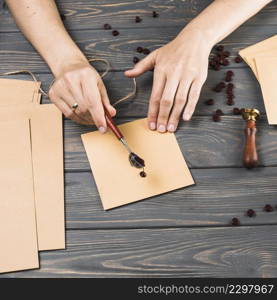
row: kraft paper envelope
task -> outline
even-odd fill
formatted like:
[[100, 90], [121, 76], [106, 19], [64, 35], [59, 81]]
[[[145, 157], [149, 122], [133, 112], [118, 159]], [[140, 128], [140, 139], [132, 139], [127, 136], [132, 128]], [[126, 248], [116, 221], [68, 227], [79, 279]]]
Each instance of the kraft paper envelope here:
[[277, 57], [277, 47], [276, 49], [265, 51], [261, 53], [256, 54], [253, 60], [254, 60], [255, 74], [257, 79], [259, 80], [259, 74], [257, 65], [256, 60], [260, 57]]
[[39, 104], [40, 102], [40, 98], [41, 94], [39, 92], [40, 82], [31, 81], [23, 80], [10, 79], [0, 78], [0, 107], [13, 106], [20, 104], [26, 104], [30, 103]]
[[264, 100], [268, 121], [269, 124], [277, 124], [277, 90], [276, 86], [277, 74], [277, 57], [263, 57], [261, 56], [256, 58], [256, 62], [259, 76], [260, 83]]
[[[44, 250], [65, 249], [65, 243], [64, 205], [64, 188], [63, 165], [63, 149], [62, 126], [62, 114], [53, 104], [41, 105], [36, 105], [30, 104], [25, 106], [21, 105], [17, 107], [6, 107], [0, 109], [0, 120], [21, 119], [31, 119], [31, 134], [32, 156], [34, 175], [34, 185], [37, 221], [37, 229], [39, 250]], [[1, 148], [0, 149], [0, 155], [2, 155]]]
[[0, 239], [1, 243], [0, 252], [0, 273], [26, 269], [39, 268], [36, 228], [34, 195], [31, 153], [30, 137], [29, 120], [24, 120], [5, 122], [0, 122], [0, 138], [1, 142], [0, 169], [0, 188], [1, 192], [0, 207], [0, 218], [1, 222], [0, 231]]
[[255, 63], [255, 56], [264, 52], [277, 50], [277, 35], [276, 35], [272, 37], [255, 44], [244, 49], [239, 52], [240, 55], [246, 62], [251, 68], [255, 75], [258, 80], [259, 78], [257, 73], [257, 69]]
[[167, 133], [163, 134], [149, 130], [146, 119], [141, 119], [136, 121], [130, 122], [119, 126], [128, 144], [133, 151], [145, 160], [147, 177], [145, 178], [139, 177], [140, 170], [130, 166], [128, 159], [128, 152], [110, 131], [103, 135], [96, 131], [81, 136], [92, 170], [104, 209], [106, 210], [164, 193], [194, 184], [194, 182], [177, 142], [174, 134]]

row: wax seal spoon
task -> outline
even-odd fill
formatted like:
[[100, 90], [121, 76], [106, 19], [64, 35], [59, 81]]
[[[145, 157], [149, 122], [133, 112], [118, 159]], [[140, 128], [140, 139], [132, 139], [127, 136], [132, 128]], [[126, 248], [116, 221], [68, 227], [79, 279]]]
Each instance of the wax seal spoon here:
[[136, 168], [141, 169], [145, 167], [145, 163], [143, 159], [141, 158], [131, 150], [126, 141], [123, 135], [119, 129], [115, 124], [113, 121], [113, 120], [107, 109], [104, 107], [105, 114], [106, 118], [106, 121], [108, 126], [112, 131], [118, 139], [124, 146], [127, 150], [129, 154], [129, 161], [131, 165], [132, 166]]

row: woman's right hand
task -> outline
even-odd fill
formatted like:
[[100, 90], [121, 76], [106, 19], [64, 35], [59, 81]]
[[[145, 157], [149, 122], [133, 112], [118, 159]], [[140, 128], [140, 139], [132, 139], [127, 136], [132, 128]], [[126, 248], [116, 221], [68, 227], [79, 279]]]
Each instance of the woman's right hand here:
[[[59, 108], [66, 117], [78, 123], [89, 125], [94, 123], [102, 134], [106, 131], [107, 127], [103, 106], [105, 106], [109, 112], [111, 116], [115, 115], [116, 111], [110, 103], [105, 86], [98, 72], [87, 62], [81, 62], [67, 67], [56, 79], [49, 91], [50, 100]], [[78, 106], [75, 111], [71, 107], [77, 102]]]

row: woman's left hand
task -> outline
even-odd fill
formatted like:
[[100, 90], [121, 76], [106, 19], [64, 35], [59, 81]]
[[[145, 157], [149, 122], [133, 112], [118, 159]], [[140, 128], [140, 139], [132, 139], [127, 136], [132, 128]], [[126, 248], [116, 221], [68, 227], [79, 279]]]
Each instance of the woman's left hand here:
[[134, 66], [134, 68], [125, 72], [126, 77], [135, 77], [139, 76], [147, 71], [154, 69], [154, 74], [152, 91], [150, 99], [148, 114], [148, 123], [151, 130], [157, 130], [160, 132], [174, 132], [177, 128], [181, 115], [184, 121], [190, 120], [197, 104], [202, 87], [207, 77], [208, 63], [208, 59], [212, 46], [206, 41], [201, 32], [194, 30], [185, 28], [175, 39], [166, 45], [154, 51]]

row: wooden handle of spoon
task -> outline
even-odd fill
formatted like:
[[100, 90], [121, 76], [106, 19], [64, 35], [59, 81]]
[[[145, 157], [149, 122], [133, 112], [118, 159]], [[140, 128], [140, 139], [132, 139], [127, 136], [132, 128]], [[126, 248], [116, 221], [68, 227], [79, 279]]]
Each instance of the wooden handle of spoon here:
[[258, 156], [256, 146], [256, 133], [257, 131], [256, 126], [256, 122], [252, 120], [248, 120], [246, 123], [245, 134], [245, 145], [243, 159], [243, 163], [246, 168], [254, 168], [258, 163]]
[[103, 108], [104, 106], [105, 115], [108, 128], [109, 127], [119, 140], [123, 138], [123, 136], [121, 132], [118, 127], [117, 127], [113, 121], [113, 120], [107, 109], [106, 109], [104, 105]]

